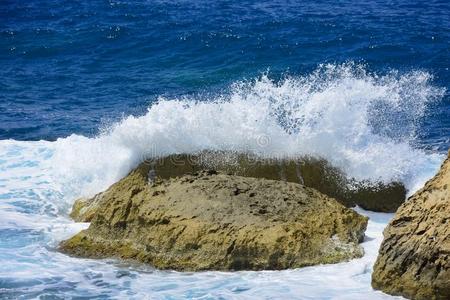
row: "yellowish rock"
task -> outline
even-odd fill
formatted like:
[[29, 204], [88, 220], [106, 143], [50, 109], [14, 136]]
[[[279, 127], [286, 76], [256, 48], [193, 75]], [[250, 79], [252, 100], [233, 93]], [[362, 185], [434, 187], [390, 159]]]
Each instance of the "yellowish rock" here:
[[426, 185], [401, 206], [384, 233], [384, 238], [374, 270], [372, 278], [373, 288], [380, 289], [389, 294], [400, 295], [410, 298], [427, 300], [438, 299], [446, 300], [450, 299], [450, 158], [446, 159], [437, 175], [425, 184]]
[[227, 152], [204, 151], [194, 155], [188, 155], [184, 154], [168, 156], [145, 162], [152, 167], [153, 175], [163, 179], [167, 179], [199, 171], [203, 169], [213, 169], [227, 174], [248, 177], [261, 178], [299, 183], [317, 190], [333, 198], [348, 207], [353, 207], [357, 205], [368, 210], [384, 212], [394, 212], [406, 200], [406, 189], [400, 182], [384, 183], [362, 182], [347, 178], [343, 172], [325, 160], [306, 156], [295, 159], [279, 158], [280, 159], [263, 158], [250, 154]]
[[[126, 177], [92, 200], [87, 211], [94, 211], [90, 227], [60, 245], [61, 251], [77, 256], [96, 258], [115, 257], [140, 261], [161, 269], [192, 270], [252, 270], [293, 268], [324, 263], [334, 263], [362, 256], [363, 251], [358, 243], [362, 241], [368, 220], [329, 197], [315, 190], [296, 183], [221, 174], [214, 171], [203, 171], [196, 174], [155, 181], [149, 180], [150, 166], [143, 164]], [[89, 201], [75, 203], [75, 210], [82, 211]], [[81, 220], [84, 215], [78, 214]]]

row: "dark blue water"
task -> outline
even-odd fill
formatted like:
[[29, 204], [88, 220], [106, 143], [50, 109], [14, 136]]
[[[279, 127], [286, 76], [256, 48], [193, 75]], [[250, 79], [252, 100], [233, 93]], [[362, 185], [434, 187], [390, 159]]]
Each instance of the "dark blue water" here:
[[[150, 104], [160, 95], [169, 97], [197, 93], [215, 93], [227, 88], [232, 82], [246, 78], [254, 78], [269, 69], [271, 78], [277, 78], [286, 74], [297, 75], [306, 74], [322, 63], [339, 63], [350, 61], [366, 64], [369, 71], [382, 74], [391, 70], [406, 72], [413, 70], [423, 70], [434, 75], [433, 84], [448, 89], [450, 85], [450, 2], [446, 1], [337, 1], [330, 3], [323, 1], [56, 1], [19, 1], [1, 0], [0, 6], [0, 139], [32, 140], [45, 139], [52, 140], [75, 133], [92, 136], [96, 134], [103, 123], [109, 123], [129, 114], [141, 115]], [[430, 106], [427, 118], [422, 120], [421, 141], [428, 147], [446, 149], [450, 144], [450, 99], [447, 93], [441, 101]]]

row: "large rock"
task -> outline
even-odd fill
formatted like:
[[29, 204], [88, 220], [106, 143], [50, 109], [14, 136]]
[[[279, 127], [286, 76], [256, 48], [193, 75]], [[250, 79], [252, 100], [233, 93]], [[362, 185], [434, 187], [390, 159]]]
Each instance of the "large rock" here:
[[343, 172], [329, 163], [325, 160], [311, 157], [303, 157], [296, 159], [276, 159], [262, 158], [254, 155], [228, 152], [204, 152], [194, 155], [173, 155], [146, 162], [144, 163], [151, 164], [155, 176], [166, 179], [191, 173], [207, 168], [211, 168], [229, 174], [249, 177], [296, 182], [315, 189], [337, 200], [349, 208], [357, 205], [367, 210], [383, 212], [395, 212], [400, 205], [406, 200], [406, 189], [400, 182], [394, 182], [387, 184], [379, 183], [359, 182], [347, 178]]
[[295, 183], [222, 174], [211, 171], [162, 180], [152, 178], [149, 165], [143, 164], [123, 179], [92, 199], [79, 201], [74, 205], [75, 213], [81, 220], [91, 220], [90, 227], [60, 245], [61, 251], [77, 256], [96, 258], [115, 257], [140, 261], [162, 269], [191, 270], [252, 270], [293, 268], [324, 263], [334, 263], [362, 256], [363, 251], [358, 243], [362, 241], [367, 223], [367, 219], [314, 189]]
[[450, 159], [448, 158], [444, 163], [436, 176], [427, 182], [425, 186], [401, 206], [384, 233], [384, 238], [374, 270], [372, 278], [372, 284], [374, 288], [382, 290], [390, 294], [399, 295], [414, 299], [450, 299]]

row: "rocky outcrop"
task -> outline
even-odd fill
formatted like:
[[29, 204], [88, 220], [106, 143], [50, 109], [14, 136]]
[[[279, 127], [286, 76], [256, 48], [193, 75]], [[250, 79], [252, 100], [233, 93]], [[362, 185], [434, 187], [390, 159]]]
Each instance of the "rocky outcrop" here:
[[61, 243], [60, 248], [63, 252], [77, 256], [96, 258], [115, 257], [140, 261], [162, 269], [189, 270], [252, 270], [293, 268], [324, 263], [334, 263], [362, 256], [363, 251], [358, 243], [363, 240], [367, 219], [316, 190], [294, 183], [223, 174], [212, 171], [205, 171], [164, 180], [153, 178], [149, 165], [143, 164], [123, 179], [92, 199], [79, 201], [74, 205], [76, 216], [81, 220], [91, 220], [90, 228]]
[[225, 152], [202, 152], [196, 155], [173, 155], [145, 162], [151, 165], [155, 176], [166, 179], [191, 173], [207, 168], [214, 169], [229, 174], [248, 177], [261, 178], [299, 183], [315, 189], [337, 200], [349, 208], [357, 205], [367, 210], [383, 212], [394, 212], [406, 200], [406, 190], [402, 183], [394, 182], [388, 184], [351, 181], [338, 169], [329, 164], [326, 160], [309, 157], [304, 157], [296, 159], [274, 159], [262, 158], [254, 155]]
[[436, 176], [427, 182], [425, 186], [401, 206], [384, 233], [384, 240], [381, 246], [378, 258], [374, 267], [372, 282], [373, 287], [384, 291], [389, 294], [400, 295], [414, 299], [450, 299], [450, 159], [448, 158], [444, 163]]

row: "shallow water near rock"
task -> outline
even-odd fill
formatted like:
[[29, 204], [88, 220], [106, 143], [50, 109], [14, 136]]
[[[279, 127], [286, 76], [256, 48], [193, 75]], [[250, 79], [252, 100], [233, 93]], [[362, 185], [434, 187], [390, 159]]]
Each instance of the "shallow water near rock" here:
[[0, 233], [2, 238], [0, 262], [1, 286], [1, 296], [14, 298], [20, 295], [32, 298], [40, 296], [68, 297], [72, 296], [105, 298], [114, 297], [127, 297], [136, 299], [209, 298], [245, 299], [257, 297], [266, 299], [284, 297], [295, 299], [359, 299], [363, 296], [367, 299], [388, 299], [392, 298], [370, 288], [371, 267], [376, 257], [379, 245], [382, 239], [382, 231], [393, 214], [373, 213], [357, 209], [360, 213], [371, 217], [363, 245], [366, 253], [363, 258], [344, 263], [282, 271], [240, 272], [211, 272], [185, 273], [154, 270], [150, 267], [111, 260], [98, 261], [68, 257], [55, 251], [53, 247], [58, 240], [68, 237], [88, 224], [74, 224], [64, 218], [57, 220], [38, 220], [34, 223], [16, 224], [23, 228], [15, 230], [2, 229]]

